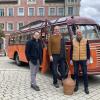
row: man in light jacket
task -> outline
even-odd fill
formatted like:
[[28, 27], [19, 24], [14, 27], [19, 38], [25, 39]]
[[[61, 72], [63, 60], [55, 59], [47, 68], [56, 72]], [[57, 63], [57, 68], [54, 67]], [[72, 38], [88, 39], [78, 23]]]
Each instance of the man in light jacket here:
[[80, 29], [77, 29], [76, 33], [76, 37], [73, 39], [70, 52], [70, 64], [73, 64], [74, 66], [74, 74], [76, 82], [76, 86], [74, 90], [75, 92], [78, 91], [79, 83], [79, 75], [78, 77], [79, 73], [79, 66], [80, 64], [81, 68], [83, 74], [84, 86], [84, 90], [86, 94], [89, 94], [88, 85], [88, 81], [87, 68], [87, 64], [89, 64], [90, 54], [90, 49], [88, 41], [84, 38], [82, 36], [82, 31], [81, 33]]

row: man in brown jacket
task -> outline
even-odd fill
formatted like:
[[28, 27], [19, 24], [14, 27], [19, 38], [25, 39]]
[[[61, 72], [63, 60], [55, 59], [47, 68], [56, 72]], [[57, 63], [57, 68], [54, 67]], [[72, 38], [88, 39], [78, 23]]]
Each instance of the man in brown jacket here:
[[[62, 56], [61, 55], [61, 46], [62, 48], [61, 43], [62, 37], [60, 33], [60, 27], [59, 26], [55, 26], [54, 29], [53, 35], [50, 36], [48, 40], [48, 48], [50, 59], [50, 60], [52, 63], [52, 69], [53, 79], [53, 83], [56, 88], [59, 88], [59, 86], [57, 82], [57, 72], [58, 62], [61, 66], [60, 65], [61, 69], [60, 67], [61, 70], [61, 76], [63, 80], [65, 77], [65, 69], [64, 65], [65, 57], [63, 57], [66, 55], [64, 54], [63, 54], [64, 56]], [[64, 53], [65, 50], [65, 46], [63, 43], [63, 51], [62, 52]]]

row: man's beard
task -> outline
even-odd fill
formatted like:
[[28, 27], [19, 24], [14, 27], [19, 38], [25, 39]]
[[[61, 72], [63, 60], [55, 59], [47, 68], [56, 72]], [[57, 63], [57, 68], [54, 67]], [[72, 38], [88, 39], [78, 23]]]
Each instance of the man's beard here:
[[78, 37], [77, 35], [76, 38], [79, 43], [80, 42], [82, 38], [82, 36]]

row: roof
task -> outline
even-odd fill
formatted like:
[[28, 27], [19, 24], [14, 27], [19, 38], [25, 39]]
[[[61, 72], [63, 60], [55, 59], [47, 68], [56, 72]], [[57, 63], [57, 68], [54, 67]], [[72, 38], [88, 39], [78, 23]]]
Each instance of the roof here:
[[51, 25], [58, 25], [66, 23], [69, 25], [76, 24], [85, 24], [83, 25], [87, 24], [90, 25], [88, 24], [94, 25], [92, 24], [96, 24], [96, 23], [93, 19], [85, 17], [75, 16], [73, 18], [71, 17], [62, 17], [57, 19], [51, 20], [49, 21]]
[[95, 21], [89, 18], [77, 16], [72, 17], [74, 18], [70, 17], [63, 17], [52, 20], [47, 20], [47, 22], [46, 24], [46, 21], [40, 20], [35, 21], [30, 23], [29, 24], [22, 27], [22, 29], [21, 27], [19, 31], [24, 32], [37, 29], [42, 28], [43, 28], [47, 25], [47, 26], [56, 25], [66, 25], [64, 24], [69, 25], [74, 25], [72, 24], [82, 25], [94, 25], [97, 23]]
[[65, 0], [45, 0], [46, 3], [64, 3]]
[[35, 26], [42, 23], [43, 22], [45, 21], [39, 20], [35, 21], [34, 21], [20, 28], [20, 30], [22, 30], [26, 28], [30, 28], [31, 26]]

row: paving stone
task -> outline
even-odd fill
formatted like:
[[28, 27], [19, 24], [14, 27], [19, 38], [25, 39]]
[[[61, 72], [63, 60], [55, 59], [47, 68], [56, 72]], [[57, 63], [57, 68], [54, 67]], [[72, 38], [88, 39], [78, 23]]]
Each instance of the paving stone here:
[[91, 77], [89, 79], [89, 87], [90, 93], [91, 94], [87, 95], [84, 93], [84, 89], [82, 81], [80, 81], [80, 84], [79, 91], [75, 93], [72, 95], [64, 95], [63, 90], [63, 88], [61, 84], [61, 80], [60, 82], [59, 80], [60, 88], [57, 89], [53, 86], [52, 81], [52, 76], [49, 74], [41, 74], [40, 71], [37, 75], [37, 83], [39, 86], [41, 91], [38, 91], [38, 92], [34, 90], [30, 87], [30, 71], [28, 67], [29, 66], [23, 66], [19, 67], [15, 64], [13, 60], [11, 60], [6, 57], [0, 57], [0, 100], [100, 100], [100, 75]]

